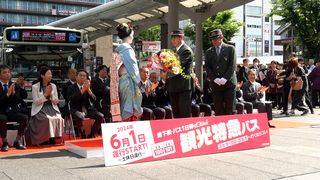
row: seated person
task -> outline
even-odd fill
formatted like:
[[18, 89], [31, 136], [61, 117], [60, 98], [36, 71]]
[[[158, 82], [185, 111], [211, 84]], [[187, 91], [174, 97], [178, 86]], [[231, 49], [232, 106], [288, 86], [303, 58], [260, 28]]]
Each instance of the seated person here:
[[18, 134], [14, 143], [14, 147], [17, 149], [25, 149], [25, 147], [22, 143], [21, 138], [24, 135], [28, 118], [27, 114], [21, 111], [19, 104], [23, 101], [21, 97], [21, 87], [17, 84], [10, 81], [12, 76], [9, 66], [5, 65], [0, 65], [0, 133], [2, 140], [2, 144], [1, 151], [8, 151], [9, 147], [8, 142], [6, 137], [7, 135], [7, 122], [11, 121], [18, 122], [19, 124]]
[[31, 118], [28, 125], [27, 134], [28, 143], [35, 145], [39, 145], [45, 143], [55, 144], [55, 139], [61, 139], [63, 133], [64, 127], [64, 120], [62, 117], [58, 107], [59, 100], [58, 97], [57, 88], [55, 84], [51, 83], [52, 75], [51, 70], [47, 67], [42, 67], [40, 70], [40, 75], [37, 83], [32, 86], [32, 96], [33, 100], [31, 112]]
[[236, 104], [237, 114], [244, 114], [244, 109], [245, 109], [247, 114], [251, 114], [253, 111], [253, 106], [251, 102], [247, 102], [243, 100], [242, 96], [242, 92], [241, 88], [243, 84], [243, 81], [239, 82], [241, 83], [237, 83], [236, 90]]
[[61, 93], [63, 97], [65, 100], [65, 105], [67, 106], [69, 102], [68, 91], [68, 87], [76, 83], [77, 70], [72, 68], [70, 68], [67, 75], [69, 80], [66, 83], [62, 85]]
[[165, 109], [166, 111], [166, 119], [173, 119], [172, 109], [171, 109], [169, 96], [167, 91], [166, 88], [166, 84], [167, 72], [161, 70], [160, 73], [160, 81], [158, 81], [158, 84], [155, 91], [157, 97], [155, 102], [157, 107], [160, 107]]
[[[254, 69], [250, 69], [248, 72], [248, 81], [244, 83], [242, 87], [243, 93], [243, 99], [248, 102], [250, 102], [253, 104], [253, 108], [257, 108], [259, 113], [266, 112], [267, 112], [268, 120], [272, 120], [272, 104], [270, 103], [266, 104], [260, 100], [263, 98], [264, 94], [264, 92], [269, 88], [261, 85], [260, 83], [256, 82], [256, 72]], [[274, 127], [269, 122], [269, 127]], [[266, 107], [266, 105], [270, 106], [271, 107]]]
[[202, 98], [201, 98], [203, 94], [202, 93], [200, 85], [198, 82], [198, 81], [197, 77], [193, 77], [194, 83], [194, 91], [192, 93], [192, 117], [199, 117], [199, 116], [201, 112], [205, 115], [203, 116], [211, 116], [212, 114], [212, 110], [210, 105], [202, 102]]
[[98, 75], [91, 81], [91, 88], [93, 93], [96, 97], [96, 101], [94, 101], [94, 104], [93, 104], [96, 109], [103, 114], [106, 119], [106, 122], [111, 122], [110, 104], [110, 79], [108, 78], [108, 74], [109, 70], [107, 66], [106, 65], [102, 65], [98, 67], [97, 70]]
[[141, 120], [163, 119], [165, 119], [166, 113], [165, 109], [156, 106], [155, 103], [157, 97], [156, 96], [155, 90], [158, 84], [159, 83], [151, 83], [151, 81], [149, 81], [149, 69], [145, 67], [141, 68], [140, 69], [140, 76], [141, 82], [139, 83], [139, 87], [142, 94], [142, 102], [143, 114]]
[[75, 119], [75, 124], [82, 138], [86, 138], [83, 125], [83, 120], [86, 118], [94, 119], [95, 121], [91, 129], [91, 132], [89, 136], [90, 138], [95, 137], [99, 134], [99, 131], [102, 123], [104, 119], [104, 115], [96, 110], [93, 105], [92, 103], [96, 98], [95, 96], [92, 92], [90, 88], [90, 82], [88, 79], [88, 73], [84, 70], [82, 69], [77, 72], [76, 81], [78, 82], [68, 87], [68, 94], [70, 101], [70, 111], [72, 115]]

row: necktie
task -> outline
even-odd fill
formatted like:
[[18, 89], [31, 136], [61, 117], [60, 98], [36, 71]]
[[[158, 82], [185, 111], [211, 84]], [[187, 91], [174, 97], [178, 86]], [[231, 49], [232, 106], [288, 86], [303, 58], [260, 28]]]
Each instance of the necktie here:
[[104, 85], [106, 83], [106, 79], [104, 79], [103, 81]]
[[147, 96], [148, 96], [149, 91], [149, 87], [147, 82], [145, 88], [146, 97]]
[[218, 57], [220, 53], [220, 47], [216, 47], [216, 53]]
[[8, 90], [8, 85], [6, 84], [4, 84], [3, 87], [4, 92], [6, 93]]

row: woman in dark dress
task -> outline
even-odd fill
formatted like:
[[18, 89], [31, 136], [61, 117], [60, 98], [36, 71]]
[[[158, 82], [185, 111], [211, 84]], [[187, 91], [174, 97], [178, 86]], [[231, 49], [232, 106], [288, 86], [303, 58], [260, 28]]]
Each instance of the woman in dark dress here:
[[291, 113], [294, 114], [294, 110], [297, 109], [303, 112], [301, 115], [305, 115], [309, 112], [307, 108], [300, 102], [302, 102], [305, 95], [308, 91], [308, 83], [306, 75], [301, 67], [298, 66], [298, 59], [296, 58], [291, 58], [288, 63], [288, 67], [287, 80], [290, 80], [292, 83], [300, 79], [304, 82], [303, 83], [302, 89], [298, 90], [294, 90], [294, 94], [292, 100]]

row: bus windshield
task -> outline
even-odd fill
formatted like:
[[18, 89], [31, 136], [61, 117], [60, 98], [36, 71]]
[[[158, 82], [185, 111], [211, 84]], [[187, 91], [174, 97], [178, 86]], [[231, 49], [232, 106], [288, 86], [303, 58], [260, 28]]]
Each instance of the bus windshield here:
[[47, 26], [31, 27], [26, 26], [22, 27], [9, 27], [4, 30], [1, 48], [1, 61], [0, 63], [9, 65], [12, 69], [13, 79], [22, 73], [30, 87], [30, 83], [38, 78], [38, 67], [42, 65], [48, 66], [51, 70], [53, 74], [53, 80], [58, 83], [57, 85], [59, 89], [64, 81], [65, 81], [68, 68], [74, 68], [79, 69], [84, 67], [83, 54], [83, 44], [87, 42], [82, 31], [65, 28], [58, 28]]

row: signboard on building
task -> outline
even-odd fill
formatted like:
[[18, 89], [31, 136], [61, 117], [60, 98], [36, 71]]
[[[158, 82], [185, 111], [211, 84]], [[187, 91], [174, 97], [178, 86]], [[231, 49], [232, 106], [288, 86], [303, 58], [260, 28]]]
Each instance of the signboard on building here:
[[108, 123], [102, 125], [105, 165], [110, 166], [136, 163], [150, 161], [201, 155], [248, 149], [265, 147], [270, 145], [270, 141], [268, 123], [266, 113], [261, 114], [251, 114], [223, 116], [191, 118], [186, 118], [167, 120], [139, 121], [134, 122]]
[[161, 49], [161, 45], [160, 41], [143, 41], [143, 45], [142, 48], [143, 52], [149, 52], [156, 53], [160, 51]]

